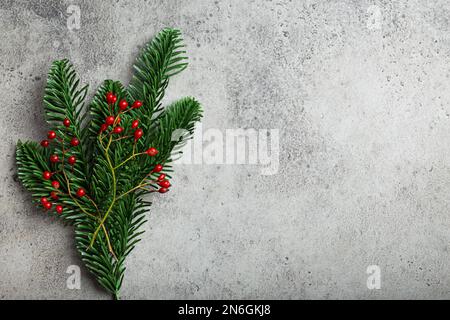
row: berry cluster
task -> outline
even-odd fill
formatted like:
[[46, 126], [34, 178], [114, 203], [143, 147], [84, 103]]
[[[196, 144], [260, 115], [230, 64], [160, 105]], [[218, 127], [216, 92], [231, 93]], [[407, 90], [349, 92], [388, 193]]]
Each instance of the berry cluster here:
[[[100, 134], [106, 131], [110, 127], [114, 128], [111, 133], [119, 135], [124, 132], [124, 128], [120, 126], [121, 119], [120, 114], [125, 113], [132, 109], [137, 109], [142, 106], [142, 102], [138, 100], [134, 101], [130, 109], [128, 108], [129, 104], [125, 99], [119, 100], [118, 106], [120, 110], [118, 116], [110, 115], [106, 117], [105, 122], [101, 125], [100, 130]], [[138, 128], [139, 124], [139, 120], [135, 119], [131, 124], [131, 128], [135, 130], [133, 135], [135, 142], [143, 136], [143, 130], [140, 128]], [[110, 107], [109, 106], [110, 113], [114, 110], [114, 106], [117, 101], [117, 96], [111, 92], [106, 93], [106, 101]]]
[[[139, 119], [134, 119], [131, 123], [131, 129], [134, 130], [133, 135], [125, 135], [125, 129], [120, 126], [121, 120], [121, 115], [134, 109], [139, 109], [144, 104], [139, 100], [135, 100], [132, 104], [130, 109], [127, 99], [121, 99], [118, 103], [118, 112], [116, 115], [114, 111], [116, 108], [117, 96], [112, 92], [107, 92], [105, 98], [109, 107], [110, 115], [105, 118], [105, 122], [101, 125], [99, 134], [102, 141], [103, 135], [111, 126], [112, 130], [108, 133], [111, 134], [118, 135], [120, 140], [121, 139], [132, 137], [134, 138], [134, 146], [136, 146], [136, 142], [142, 137], [144, 133], [143, 129], [139, 128]], [[157, 191], [160, 193], [166, 193], [171, 185], [164, 174], [162, 174], [152, 183], [157, 183], [160, 187]], [[139, 155], [146, 154], [151, 157], [155, 157], [158, 153], [158, 149], [151, 147], [145, 151], [140, 153], [134, 153], [128, 158], [122, 164]], [[163, 167], [161, 164], [157, 164], [149, 174], [158, 173], [162, 171]], [[144, 185], [148, 187], [148, 184]]]
[[[58, 154], [54, 153], [50, 155], [49, 160], [51, 165], [53, 164], [56, 170], [54, 172], [46, 171], [42, 172], [42, 178], [45, 180], [51, 180], [51, 186], [53, 190], [50, 193], [49, 197], [41, 197], [40, 202], [44, 209], [49, 210], [55, 205], [55, 210], [58, 214], [62, 214], [64, 210], [63, 204], [58, 204], [59, 196], [64, 193], [60, 190], [61, 185], [57, 178], [56, 174], [64, 172], [65, 162], [67, 162], [71, 166], [72, 170], [78, 159], [73, 155], [68, 154], [72, 148], [76, 148], [80, 143], [79, 139], [74, 136], [69, 135], [73, 135], [71, 128], [71, 122], [67, 117], [61, 122], [66, 129], [66, 133], [70, 139], [69, 146], [66, 146], [65, 137], [58, 137], [56, 132], [52, 130], [49, 131], [47, 135], [47, 139], [41, 140], [40, 145], [45, 148], [50, 147], [52, 143], [61, 144], [62, 152], [61, 159]], [[85, 193], [84, 189], [79, 188], [76, 194], [81, 194]]]
[[[75, 137], [71, 128], [71, 121], [66, 118], [61, 122], [66, 129], [60, 138], [54, 130], [48, 131], [47, 139], [41, 141], [40, 145], [44, 148], [48, 148], [54, 143], [61, 143], [62, 155], [54, 153], [49, 156], [50, 167], [54, 168], [54, 172], [46, 171], [42, 173], [43, 180], [51, 180], [51, 188], [53, 189], [48, 197], [41, 197], [40, 202], [42, 206], [45, 210], [50, 210], [54, 206], [57, 213], [62, 214], [65, 208], [58, 202], [60, 195], [67, 195], [72, 198], [74, 198], [70, 191], [70, 181], [66, 172], [66, 163], [70, 165], [72, 173], [77, 160], [76, 156], [70, 153], [72, 149], [78, 147], [80, 143], [79, 139]], [[117, 97], [113, 92], [108, 92], [105, 97], [109, 107], [110, 115], [105, 118], [105, 122], [101, 125], [99, 135], [100, 144], [106, 135], [116, 135], [120, 136], [117, 140], [132, 137], [134, 138], [133, 154], [113, 169], [120, 167], [123, 164], [137, 156], [146, 154], [151, 157], [155, 157], [158, 153], [157, 149], [153, 147], [149, 147], [146, 151], [137, 153], [135, 151], [137, 141], [142, 137], [144, 132], [139, 126], [139, 119], [132, 120], [130, 128], [134, 131], [132, 135], [124, 136], [125, 129], [120, 126], [121, 119], [121, 115], [133, 109], [139, 109], [142, 105], [142, 101], [136, 100], [129, 109], [129, 103], [124, 99], [120, 100], [118, 104], [119, 110], [117, 114], [114, 114], [115, 105], [117, 101]], [[148, 186], [153, 188], [150, 192], [166, 193], [171, 185], [165, 174], [161, 173], [156, 180], [144, 183], [131, 190]], [[94, 202], [87, 194], [84, 188], [78, 187], [75, 193], [76, 197], [81, 198], [85, 197]], [[163, 169], [162, 164], [156, 164], [147, 176], [156, 173], [160, 173]], [[60, 189], [61, 185], [58, 179], [58, 173], [61, 182], [65, 180], [67, 193], [65, 193]], [[159, 188], [154, 188], [152, 184], [157, 184]]]

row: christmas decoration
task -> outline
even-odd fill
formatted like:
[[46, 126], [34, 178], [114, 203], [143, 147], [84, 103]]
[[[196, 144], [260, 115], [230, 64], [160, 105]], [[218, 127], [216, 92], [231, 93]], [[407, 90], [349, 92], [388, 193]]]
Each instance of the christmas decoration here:
[[[164, 108], [161, 103], [170, 78], [185, 69], [187, 65], [180, 32], [173, 29], [165, 29], [146, 45], [134, 64], [132, 80], [127, 88], [117, 81], [106, 80], [98, 90], [88, 107], [84, 105], [88, 86], [82, 86], [73, 66], [67, 60], [55, 61], [50, 70], [44, 96], [44, 105], [47, 123], [52, 128], [40, 143], [18, 141], [16, 155], [19, 179], [32, 194], [35, 202], [49, 215], [57, 217], [74, 226], [76, 247], [85, 265], [96, 278], [98, 283], [118, 299], [125, 272], [125, 259], [138, 242], [150, 203], [144, 198], [151, 193], [165, 194], [171, 189], [170, 177], [172, 157], [180, 151], [180, 147], [192, 136], [195, 123], [201, 119], [202, 111], [198, 102], [190, 97], [181, 99]], [[181, 131], [185, 133], [174, 140], [173, 136]]]

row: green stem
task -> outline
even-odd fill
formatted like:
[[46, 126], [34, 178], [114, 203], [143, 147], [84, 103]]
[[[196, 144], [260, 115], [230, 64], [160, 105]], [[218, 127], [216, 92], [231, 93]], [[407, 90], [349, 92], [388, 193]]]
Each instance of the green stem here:
[[142, 187], [149, 185], [148, 183], [146, 184], [140, 184], [137, 186], [131, 189], [124, 193], [117, 197], [119, 198], [116, 199], [119, 199], [133, 191], [134, 191]]
[[100, 224], [97, 228], [94, 233], [89, 247], [92, 247], [99, 232], [101, 228], [102, 228], [114, 205], [116, 200], [116, 180], [115, 171], [108, 153], [109, 152], [109, 148], [111, 144], [112, 138], [112, 136], [110, 136], [108, 144], [105, 150], [105, 155], [107, 159], [108, 165], [110, 169], [112, 174], [113, 188], [113, 198], [109, 207], [107, 211], [104, 216], [100, 222]]
[[142, 154], [144, 153], [134, 153], [135, 151], [133, 147], [133, 154], [118, 165], [113, 168], [116, 169], [117, 169], [123, 165], [137, 156]]

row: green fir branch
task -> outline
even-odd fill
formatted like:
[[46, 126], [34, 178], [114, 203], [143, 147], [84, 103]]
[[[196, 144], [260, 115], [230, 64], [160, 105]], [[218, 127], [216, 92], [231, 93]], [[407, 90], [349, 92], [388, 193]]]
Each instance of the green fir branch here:
[[[24, 187], [32, 193], [33, 201], [50, 215], [58, 217], [74, 225], [76, 247], [87, 268], [95, 277], [100, 285], [118, 299], [125, 272], [125, 259], [140, 240], [150, 203], [144, 199], [146, 195], [157, 192], [164, 193], [170, 184], [164, 174], [169, 172], [172, 155], [192, 136], [195, 124], [203, 117], [200, 105], [194, 98], [184, 98], [163, 109], [162, 100], [170, 78], [185, 69], [187, 64], [180, 31], [173, 29], [164, 29], [142, 50], [133, 68], [133, 77], [128, 87], [123, 86], [119, 81], [107, 80], [99, 87], [87, 110], [84, 105], [88, 87], [82, 85], [72, 65], [68, 60], [55, 61], [50, 69], [44, 96], [44, 106], [47, 122], [57, 138], [50, 137], [40, 144], [33, 142], [18, 142], [16, 156], [18, 176]], [[122, 100], [130, 104], [122, 110], [118, 107]], [[148, 148], [156, 148], [157, 154], [147, 153]], [[113, 117], [113, 124], [106, 125], [107, 117]], [[48, 161], [51, 156], [57, 156], [57, 162]], [[113, 95], [117, 101], [108, 100], [107, 95]], [[141, 108], [133, 107], [139, 101], [143, 102]], [[178, 129], [182, 134], [174, 138]], [[55, 212], [56, 205], [63, 212]], [[44, 173], [50, 171], [50, 178]], [[142, 135], [136, 136], [138, 130]]]

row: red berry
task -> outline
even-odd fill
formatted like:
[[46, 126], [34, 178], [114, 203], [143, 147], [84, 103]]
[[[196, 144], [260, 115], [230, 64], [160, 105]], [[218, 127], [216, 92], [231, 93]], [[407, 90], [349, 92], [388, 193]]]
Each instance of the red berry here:
[[49, 202], [47, 198], [45, 197], [41, 197], [40, 201], [42, 205], [43, 204], [44, 206], [44, 204]]
[[59, 214], [62, 214], [63, 210], [63, 207], [61, 205], [57, 205], [55, 209], [57, 210], [55, 211]]
[[132, 106], [132, 108], [136, 109], [141, 107], [142, 106], [142, 102], [138, 100], [134, 101], [134, 102]]
[[49, 146], [49, 141], [47, 140], [42, 140], [40, 144], [41, 146], [45, 148]]
[[119, 126], [118, 126], [114, 128], [113, 133], [118, 134], [122, 133], [123, 132], [123, 128]]
[[126, 110], [128, 106], [128, 102], [125, 100], [123, 99], [119, 101], [119, 106], [120, 110], [124, 111], [125, 110]]
[[161, 164], [157, 164], [153, 169], [153, 172], [158, 172], [162, 171], [163, 167]]
[[74, 165], [76, 162], [76, 158], [75, 156], [72, 156], [68, 157], [68, 162], [70, 165]]
[[50, 197], [55, 200], [58, 200], [59, 198], [56, 191], [52, 191], [50, 194]]
[[143, 130], [139, 128], [140, 129], [136, 129], [136, 131], [134, 133], [134, 137], [135, 141], [142, 137], [143, 133]]
[[55, 163], [59, 161], [59, 157], [55, 154], [54, 154], [50, 156], [50, 162]]
[[56, 134], [55, 131], [51, 131], [53, 130], [49, 131], [47, 137], [48, 135], [48, 139], [52, 139], [56, 138]]
[[164, 180], [158, 183], [161, 187], [165, 188], [169, 188], [171, 185], [169, 181], [168, 180]]
[[55, 180], [56, 181], [52, 181], [51, 183], [53, 188], [58, 189], [60, 187], [60, 183], [59, 182]]
[[152, 148], [149, 148], [146, 152], [148, 155], [152, 157], [157, 155], [158, 154], [158, 150], [156, 148], [150, 147]]
[[106, 117], [105, 121], [106, 125], [113, 125], [115, 120], [114, 116], [109, 116], [107, 117]]
[[106, 124], [102, 124], [100, 128], [100, 132], [104, 132], [107, 128], [108, 126]]
[[116, 102], [117, 98], [112, 92], [108, 92], [106, 95], [106, 100], [108, 104], [111, 104]]
[[52, 203], [48, 202], [44, 203], [43, 204], [44, 208], [48, 210], [51, 209], [52, 205]]
[[138, 127], [139, 123], [139, 121], [138, 120], [134, 120], [132, 123], [131, 128], [134, 129]]
[[84, 189], [83, 188], [79, 188], [76, 192], [76, 194], [78, 197], [82, 197], [86, 195], [86, 193]]
[[51, 178], [52, 174], [48, 171], [44, 171], [42, 175], [43, 179], [48, 180]]
[[79, 139], [78, 139], [74, 137], [75, 138], [72, 138], [70, 142], [71, 146], [75, 146], [74, 147], [79, 145], [80, 142]]
[[66, 117], [63, 121], [63, 125], [66, 127], [69, 127], [70, 125], [70, 120], [67, 118]]
[[158, 178], [156, 179], [159, 181], [161, 181], [165, 179], [166, 175], [164, 174], [160, 174]]
[[157, 191], [160, 193], [165, 193], [169, 191], [167, 188], [162, 187], [163, 188], [161, 188]]

